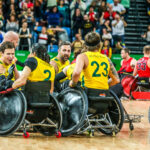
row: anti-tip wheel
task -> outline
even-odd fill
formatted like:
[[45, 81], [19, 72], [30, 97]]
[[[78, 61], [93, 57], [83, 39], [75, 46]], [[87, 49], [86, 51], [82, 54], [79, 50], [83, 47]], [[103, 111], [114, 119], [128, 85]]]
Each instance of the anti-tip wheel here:
[[56, 134], [56, 137], [59, 138], [62, 136], [60, 131], [59, 130]]
[[24, 138], [29, 138], [29, 136], [30, 136], [28, 132], [24, 132], [23, 135]]

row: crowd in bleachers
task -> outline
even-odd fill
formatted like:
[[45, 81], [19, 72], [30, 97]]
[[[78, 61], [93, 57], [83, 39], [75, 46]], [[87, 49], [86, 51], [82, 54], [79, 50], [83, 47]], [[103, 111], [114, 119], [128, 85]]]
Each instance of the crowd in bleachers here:
[[130, 6], [130, 0], [0, 0], [0, 28], [1, 32], [0, 37], [0, 42], [2, 42], [5, 32], [12, 30], [19, 33], [19, 43], [18, 50], [25, 50], [29, 51], [33, 43], [40, 43], [48, 46], [48, 51], [57, 51], [59, 42], [62, 41], [68, 41], [68, 40], [72, 42], [72, 49], [74, 50], [82, 48], [84, 41], [84, 37], [89, 31], [94, 31], [98, 32], [101, 36], [102, 41], [101, 46], [102, 53], [106, 53], [110, 58], [112, 53], [112, 48], [116, 50], [114, 52], [121, 52], [117, 50], [119, 50], [123, 47], [125, 47], [124, 34], [125, 36], [125, 29], [124, 29], [127, 25], [126, 21], [128, 14], [128, 10]]

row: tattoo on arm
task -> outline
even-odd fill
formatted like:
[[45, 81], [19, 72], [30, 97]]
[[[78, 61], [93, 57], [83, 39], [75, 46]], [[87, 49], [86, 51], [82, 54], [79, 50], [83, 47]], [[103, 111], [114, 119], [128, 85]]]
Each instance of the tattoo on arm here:
[[119, 78], [118, 74], [111, 60], [108, 58], [110, 65], [110, 69], [113, 75], [114, 75], [118, 80]]

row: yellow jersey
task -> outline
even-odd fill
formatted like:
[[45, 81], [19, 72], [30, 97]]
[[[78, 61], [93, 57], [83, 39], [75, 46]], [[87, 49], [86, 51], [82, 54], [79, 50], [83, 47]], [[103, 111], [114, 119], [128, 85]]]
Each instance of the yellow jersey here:
[[[72, 79], [72, 75], [76, 64], [74, 63], [70, 65], [69, 66], [66, 73], [67, 79], [70, 80]], [[83, 77], [83, 73], [81, 72], [79, 80], [81, 82]]]
[[32, 71], [28, 78], [28, 80], [32, 82], [43, 81], [54, 81], [55, 77], [55, 70], [53, 66], [48, 63], [37, 57], [33, 57], [37, 60], [37, 65], [36, 69]]
[[62, 72], [64, 68], [70, 64], [69, 60], [67, 60], [64, 64], [56, 57], [55, 56], [52, 60], [56, 62], [58, 69], [58, 73]]
[[83, 72], [84, 77], [82, 83], [82, 87], [84, 87], [96, 89], [101, 89], [105, 90], [109, 89], [108, 81], [108, 77], [110, 69], [110, 66], [108, 58], [104, 55], [99, 53], [100, 52], [91, 52], [89, 51], [84, 53], [88, 58], [89, 63], [87, 67], [87, 68], [84, 69]]
[[[5, 69], [5, 72], [2, 74], [7, 78], [9, 74], [9, 72], [8, 71], [10, 67], [15, 63], [13, 61], [13, 63], [9, 65], [5, 65], [0, 59], [0, 64], [2, 64]], [[10, 79], [14, 81], [15, 80], [15, 76], [13, 72], [13, 77], [14, 78]]]

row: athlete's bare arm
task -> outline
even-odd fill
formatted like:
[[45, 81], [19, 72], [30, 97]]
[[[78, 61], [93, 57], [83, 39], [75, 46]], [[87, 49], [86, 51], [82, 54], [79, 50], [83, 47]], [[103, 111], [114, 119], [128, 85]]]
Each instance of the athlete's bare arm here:
[[133, 72], [133, 76], [136, 76], [137, 74], [137, 68], [135, 67]]
[[110, 64], [110, 68], [109, 75], [110, 78], [108, 82], [109, 86], [110, 87], [114, 85], [115, 85], [120, 82], [120, 80], [117, 72], [111, 60], [108, 58]]
[[12, 88], [16, 89], [17, 88], [22, 86], [26, 84], [27, 80], [27, 79], [29, 76], [31, 72], [31, 69], [27, 66], [25, 66], [20, 77], [13, 83]]
[[137, 62], [136, 59], [133, 58], [130, 64], [131, 68], [134, 69], [134, 67], [135, 67]]
[[57, 74], [59, 70], [58, 71], [58, 67], [55, 61], [53, 60], [51, 60], [50, 63], [54, 68], [55, 70], [56, 75]]
[[76, 62], [75, 68], [72, 75], [72, 80], [71, 80], [69, 85], [72, 87], [76, 85], [79, 80], [80, 76], [80, 75], [82, 71], [85, 67], [86, 66], [85, 61], [86, 57], [85, 54], [81, 54], [77, 57]]

